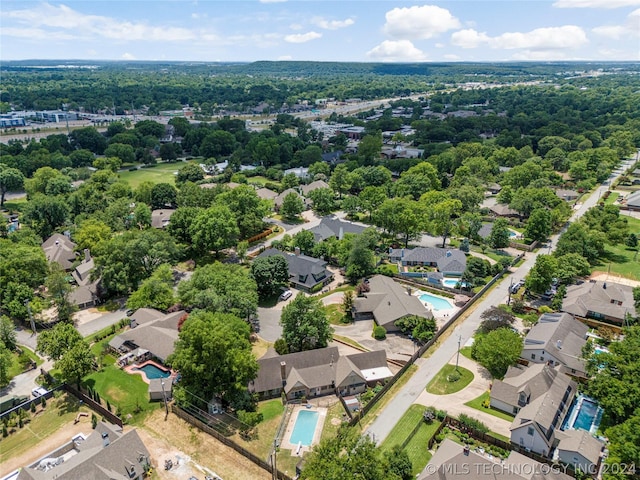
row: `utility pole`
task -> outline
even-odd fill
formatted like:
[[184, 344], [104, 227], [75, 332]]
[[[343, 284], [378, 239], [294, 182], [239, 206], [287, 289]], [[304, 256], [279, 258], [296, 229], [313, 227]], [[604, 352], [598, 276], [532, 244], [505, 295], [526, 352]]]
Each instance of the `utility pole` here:
[[27, 308], [30, 320], [31, 328], [33, 333], [32, 336], [36, 336], [37, 334], [35, 323], [30, 306], [30, 302], [29, 300], [25, 300], [25, 304]]
[[278, 474], [276, 462], [277, 454], [277, 442], [278, 441], [274, 440], [273, 446], [272, 463], [272, 480], [278, 480]]
[[163, 397], [163, 399], [165, 407], [165, 421], [167, 420], [169, 412], [168, 409], [168, 407], [166, 395], [164, 387], [165, 383], [164, 384], [164, 379], [161, 379], [161, 385]]
[[511, 282], [509, 288], [508, 296], [508, 300], [507, 305], [510, 305], [511, 295], [512, 294], [513, 278], [511, 278]]
[[461, 335], [459, 335], [458, 342], [458, 346], [456, 360], [456, 372], [458, 369], [459, 357], [461, 345]]

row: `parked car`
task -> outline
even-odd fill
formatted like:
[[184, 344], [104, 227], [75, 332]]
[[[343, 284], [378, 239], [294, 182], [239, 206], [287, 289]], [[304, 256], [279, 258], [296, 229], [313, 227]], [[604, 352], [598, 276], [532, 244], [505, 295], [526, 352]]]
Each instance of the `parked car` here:
[[286, 290], [280, 295], [279, 299], [284, 301], [285, 300], [289, 299], [293, 294], [294, 293], [290, 290]]
[[35, 398], [39, 397], [48, 393], [48, 390], [45, 388], [41, 386], [40, 386], [33, 389], [32, 390], [32, 396]]

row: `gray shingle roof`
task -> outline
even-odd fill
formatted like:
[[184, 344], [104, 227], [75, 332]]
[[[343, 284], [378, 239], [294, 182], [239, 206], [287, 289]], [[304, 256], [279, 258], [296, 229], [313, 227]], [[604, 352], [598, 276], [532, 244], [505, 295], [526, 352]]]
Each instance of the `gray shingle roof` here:
[[526, 336], [524, 342], [522, 357], [527, 359], [531, 357], [525, 353], [529, 350], [543, 350], [548, 353], [569, 368], [581, 372], [585, 372], [585, 363], [582, 358], [582, 349], [586, 342], [586, 335], [588, 327], [568, 313], [548, 313], [542, 315]]
[[626, 205], [632, 207], [640, 207], [640, 190], [633, 193], [629, 194], [626, 200]]
[[163, 209], [153, 210], [151, 214], [151, 226], [154, 228], [165, 228], [169, 223], [170, 218], [176, 210], [174, 209], [167, 208]]
[[510, 366], [503, 380], [495, 380], [491, 389], [491, 400], [495, 399], [512, 406], [519, 406], [520, 393], [524, 392], [529, 403], [548, 391], [558, 374], [558, 370], [551, 367], [545, 364], [537, 364], [533, 363], [527, 367], [519, 366]]
[[458, 249], [448, 249], [429, 247], [419, 247], [411, 249], [394, 249], [390, 251], [390, 257], [399, 258], [404, 262], [426, 264], [436, 264], [439, 271], [457, 273], [462, 274], [466, 269], [466, 257], [465, 253]]
[[622, 322], [628, 313], [635, 317], [636, 315], [633, 297], [633, 288], [625, 285], [608, 282], [595, 281], [595, 282], [590, 281], [577, 285], [572, 285], [567, 288], [566, 296], [563, 301], [562, 310], [569, 313], [586, 318], [588, 312], [600, 313], [618, 320]]
[[263, 258], [278, 255], [283, 256], [287, 262], [289, 270], [290, 281], [295, 284], [301, 285], [308, 289], [310, 289], [334, 275], [326, 268], [327, 263], [323, 260], [300, 254], [297, 255], [283, 252], [274, 248], [269, 248], [260, 254], [257, 258]]
[[325, 181], [321, 180], [316, 180], [307, 185], [302, 185], [300, 188], [302, 192], [302, 194], [306, 197], [308, 197], [311, 192], [318, 189], [325, 188], [329, 188], [329, 186]]
[[316, 227], [309, 229], [314, 235], [315, 242], [319, 242], [332, 237], [341, 238], [341, 235], [348, 234], [360, 234], [368, 227], [350, 222], [341, 220], [334, 216], [327, 216], [322, 218], [321, 222]]
[[370, 292], [361, 297], [355, 298], [354, 305], [357, 313], [362, 313], [371, 312], [377, 324], [383, 326], [389, 331], [397, 330], [394, 324], [398, 320], [409, 315], [415, 315], [427, 318], [433, 318], [432, 312], [424, 307], [424, 305], [414, 296], [408, 294], [406, 288], [386, 276], [376, 275], [369, 280]]
[[604, 445], [599, 440], [595, 438], [588, 432], [584, 430], [567, 430], [557, 434], [557, 436], [560, 440], [557, 447], [558, 451], [574, 452], [579, 454], [592, 463], [597, 464]]
[[48, 262], [56, 262], [65, 270], [70, 270], [76, 259], [76, 256], [74, 250], [77, 245], [64, 235], [56, 233], [47, 239], [41, 246], [44, 252]]

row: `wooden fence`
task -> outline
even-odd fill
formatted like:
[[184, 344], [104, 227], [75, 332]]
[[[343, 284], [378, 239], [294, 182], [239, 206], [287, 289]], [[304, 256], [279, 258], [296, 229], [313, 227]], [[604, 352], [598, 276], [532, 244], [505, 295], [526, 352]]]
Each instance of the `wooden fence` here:
[[122, 419], [94, 400], [90, 397], [69, 384], [66, 383], [61, 386], [64, 390], [73, 395], [101, 415], [108, 421], [121, 427], [123, 427], [123, 423]]
[[[179, 417], [194, 426], [205, 432], [242, 455], [271, 474], [273, 474], [273, 466], [246, 449], [220, 433], [206, 423], [192, 415], [175, 404], [171, 404], [171, 411]], [[278, 480], [292, 480], [292, 478], [280, 470], [276, 470]]]
[[21, 409], [25, 411], [29, 411], [33, 402], [36, 406], [40, 404], [43, 398], [47, 400], [54, 396], [54, 392], [63, 389], [63, 385], [59, 385], [49, 391], [43, 395], [26, 400], [23, 402], [0, 414], [0, 422], [5, 418], [9, 418], [12, 413], [17, 413]]

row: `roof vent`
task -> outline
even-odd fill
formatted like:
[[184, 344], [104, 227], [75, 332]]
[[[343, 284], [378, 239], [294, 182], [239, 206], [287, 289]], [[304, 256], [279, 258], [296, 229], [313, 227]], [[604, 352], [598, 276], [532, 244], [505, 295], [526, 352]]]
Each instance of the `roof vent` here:
[[102, 435], [103, 443], [103, 447], [108, 447], [106, 446], [110, 445], [110, 441], [108, 432], [103, 432]]
[[463, 449], [463, 452], [465, 456], [469, 456], [470, 450], [470, 449], [469, 445], [465, 445]]
[[558, 349], [562, 349], [562, 340], [558, 339], [560, 340], [557, 340], [556, 345]]
[[607, 285], [605, 281], [603, 284], [603, 289], [606, 289], [607, 287]]

